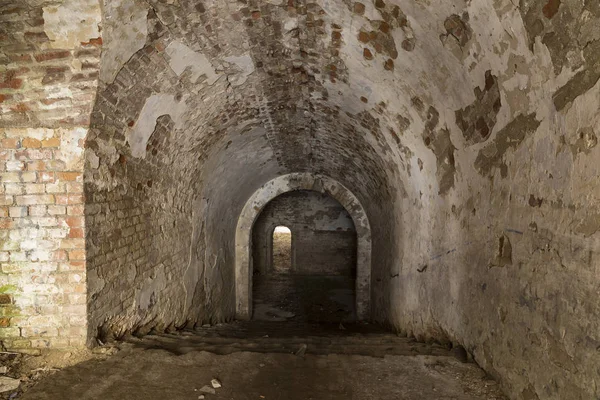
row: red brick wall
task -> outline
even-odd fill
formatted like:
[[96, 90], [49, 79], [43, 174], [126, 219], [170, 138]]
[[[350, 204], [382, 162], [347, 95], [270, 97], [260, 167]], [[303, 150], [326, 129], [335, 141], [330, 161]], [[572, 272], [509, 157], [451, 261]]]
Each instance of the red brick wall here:
[[47, 6], [30, 5], [24, 0], [0, 7], [0, 280], [0, 339], [6, 348], [26, 348], [82, 346], [86, 341], [86, 293], [83, 176], [84, 144], [96, 90], [101, 40], [99, 36], [100, 8], [96, 1], [57, 1]]

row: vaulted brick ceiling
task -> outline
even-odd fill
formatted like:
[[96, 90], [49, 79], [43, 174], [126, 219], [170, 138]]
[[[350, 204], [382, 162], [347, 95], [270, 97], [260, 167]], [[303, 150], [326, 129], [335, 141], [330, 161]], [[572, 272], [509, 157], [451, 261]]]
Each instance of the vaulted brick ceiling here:
[[[102, 124], [114, 128], [115, 145], [134, 147], [133, 157], [144, 157], [145, 148], [159, 116], [174, 131], [171, 142], [179, 163], [189, 170], [200, 169], [204, 162], [222, 152], [247, 156], [242, 173], [313, 171], [331, 176], [351, 186], [364, 199], [377, 192], [377, 198], [403, 196], [407, 190], [445, 194], [454, 185], [457, 162], [486, 173], [501, 165], [483, 155], [473, 165], [468, 147], [487, 140], [498, 122], [502, 126], [521, 113], [524, 123], [535, 126], [535, 105], [516, 82], [525, 67], [542, 71], [531, 51], [534, 35], [549, 30], [540, 19], [532, 22], [541, 32], [530, 32], [534, 28], [510, 23], [521, 16], [515, 9], [494, 9], [491, 3], [478, 3], [479, 11], [472, 17], [461, 0], [429, 7], [415, 3], [378, 0], [373, 2], [330, 1], [324, 2], [290, 1], [210, 1], [198, 2], [129, 0], [117, 3], [105, 2], [104, 41], [99, 95], [96, 110]], [[537, 12], [538, 4], [519, 9], [524, 16]], [[405, 182], [416, 175], [420, 183], [407, 186]], [[510, 43], [510, 54], [498, 43]]]

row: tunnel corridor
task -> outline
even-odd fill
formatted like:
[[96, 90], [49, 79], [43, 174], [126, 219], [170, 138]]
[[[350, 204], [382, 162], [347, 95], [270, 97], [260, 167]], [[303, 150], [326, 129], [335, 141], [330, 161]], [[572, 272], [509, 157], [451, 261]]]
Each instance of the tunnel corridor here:
[[[314, 398], [428, 399], [595, 400], [600, 398], [600, 146], [600, 2], [593, 0], [0, 0], [0, 345], [11, 363], [0, 398], [119, 398], [179, 391], [170, 398], [281, 398], [285, 393]], [[32, 387], [18, 372], [25, 353], [67, 362], [91, 358]], [[289, 271], [273, 268], [273, 229], [285, 225], [292, 233]], [[197, 394], [188, 365], [199, 375], [221, 374], [225, 388]], [[236, 375], [253, 389], [244, 395], [230, 385]], [[126, 369], [137, 363], [148, 366], [145, 376]]]

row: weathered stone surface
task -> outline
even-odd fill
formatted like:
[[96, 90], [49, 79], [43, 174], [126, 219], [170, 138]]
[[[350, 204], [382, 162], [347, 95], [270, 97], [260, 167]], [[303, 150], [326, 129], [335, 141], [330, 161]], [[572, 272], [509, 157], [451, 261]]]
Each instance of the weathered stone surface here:
[[465, 108], [456, 111], [456, 121], [466, 140], [469, 144], [478, 143], [487, 140], [493, 129], [496, 123], [497, 115], [500, 110], [502, 104], [498, 84], [498, 79], [488, 70], [485, 74], [485, 84], [483, 89], [477, 87], [474, 92], [476, 99], [474, 103]]
[[148, 5], [142, 1], [136, 0], [116, 1], [104, 1], [105, 13], [106, 17], [103, 24], [103, 39], [104, 43], [101, 60], [102, 64], [102, 68], [100, 71], [100, 79], [104, 82], [108, 84], [112, 83], [120, 70], [138, 50], [142, 49], [146, 42], [148, 34]]
[[475, 167], [482, 175], [489, 174], [493, 168], [502, 166], [503, 157], [507, 150], [517, 146], [529, 135], [533, 134], [540, 124], [534, 113], [529, 115], [520, 115], [498, 132], [493, 142], [485, 146], [479, 153], [475, 161]]

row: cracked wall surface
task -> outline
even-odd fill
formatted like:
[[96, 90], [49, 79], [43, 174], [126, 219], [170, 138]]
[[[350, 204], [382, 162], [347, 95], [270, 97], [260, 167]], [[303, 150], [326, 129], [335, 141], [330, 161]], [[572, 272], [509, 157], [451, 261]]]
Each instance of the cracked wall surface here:
[[[235, 315], [235, 232], [239, 214], [250, 196], [264, 183], [284, 174], [305, 172], [327, 176], [348, 188], [364, 206], [372, 231], [372, 320], [418, 338], [461, 343], [488, 372], [499, 379], [512, 399], [586, 399], [600, 397], [599, 277], [600, 192], [597, 185], [600, 120], [600, 7], [591, 0], [463, 0], [416, 2], [402, 0], [178, 1], [146, 0], [76, 2], [61, 1], [0, 2], [0, 126], [2, 138], [2, 279], [10, 293], [3, 308], [11, 313], [3, 334], [9, 347], [80, 344], [87, 324], [88, 339], [230, 319]], [[82, 202], [82, 183], [85, 187], [85, 253], [83, 247]], [[49, 307], [40, 307], [37, 298], [53, 301]], [[28, 319], [48, 316], [44, 326]], [[40, 328], [28, 340], [28, 326]], [[75, 330], [61, 334], [63, 325]]]

